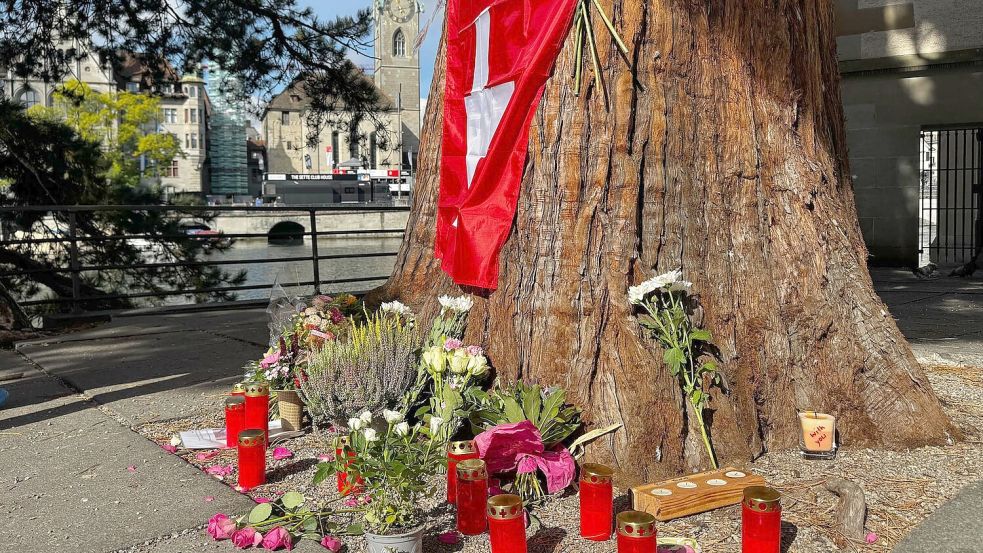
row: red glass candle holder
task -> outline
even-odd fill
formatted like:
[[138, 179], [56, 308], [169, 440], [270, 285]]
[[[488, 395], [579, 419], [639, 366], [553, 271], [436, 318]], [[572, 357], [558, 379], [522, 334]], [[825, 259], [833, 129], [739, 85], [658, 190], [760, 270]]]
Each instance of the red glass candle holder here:
[[[348, 473], [344, 471], [336, 472], [337, 491], [343, 495], [348, 495], [352, 493], [361, 493], [364, 489], [364, 481], [360, 475], [350, 482]], [[346, 436], [338, 436], [335, 441], [335, 447], [336, 459], [350, 459], [345, 462], [346, 467], [351, 465], [356, 456], [356, 452], [350, 448], [350, 439]]]
[[456, 467], [457, 475], [456, 489], [457, 493], [457, 530], [464, 535], [477, 535], [483, 533], [487, 527], [486, 512], [488, 482], [485, 462], [480, 459], [469, 459], [459, 462]]
[[459, 462], [470, 459], [477, 459], [479, 456], [476, 446], [473, 440], [465, 441], [453, 441], [448, 444], [447, 451], [447, 501], [452, 504], [456, 503], [456, 490], [457, 476], [456, 467]]
[[250, 489], [265, 483], [266, 442], [262, 429], [247, 429], [240, 433], [238, 439], [238, 484], [241, 488]]
[[230, 448], [237, 447], [239, 433], [244, 429], [245, 405], [245, 398], [238, 396], [231, 396], [226, 399], [224, 403], [225, 411], [226, 446]]
[[245, 397], [246, 384], [243, 382], [234, 383], [231, 393], [232, 396], [240, 396]]
[[589, 463], [582, 465], [579, 485], [580, 489], [580, 527], [581, 537], [594, 541], [605, 541], [610, 539], [612, 530], [613, 514], [613, 470], [605, 465]]
[[763, 486], [752, 486], [745, 489], [742, 504], [742, 523], [741, 527], [742, 541], [742, 553], [779, 553], [781, 542], [781, 516], [780, 493], [772, 488]]
[[487, 514], [491, 553], [527, 553], [527, 543], [525, 529], [525, 513], [520, 496], [508, 494], [501, 494], [487, 499]]
[[657, 534], [655, 517], [649, 513], [637, 511], [627, 511], [617, 514], [617, 553], [657, 553]]
[[245, 399], [245, 429], [258, 429], [263, 431], [264, 437], [268, 444], [269, 406], [269, 385], [264, 382], [260, 383], [250, 383], [246, 386]]

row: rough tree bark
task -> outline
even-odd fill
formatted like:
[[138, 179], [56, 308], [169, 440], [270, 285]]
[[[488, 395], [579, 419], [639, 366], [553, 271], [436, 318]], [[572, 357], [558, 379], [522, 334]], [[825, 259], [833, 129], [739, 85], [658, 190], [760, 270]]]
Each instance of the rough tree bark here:
[[[728, 390], [713, 393], [711, 433], [721, 463], [746, 461], [769, 449], [790, 448], [797, 444], [797, 409], [814, 409], [836, 414], [841, 441], [848, 446], [904, 447], [943, 443], [956, 434], [889, 312], [873, 290], [857, 220], [848, 169], [834, 35], [833, 2], [826, 0], [602, 0], [631, 52], [626, 61], [595, 18], [607, 103], [588, 73], [581, 97], [573, 94], [574, 40], [569, 39], [534, 121], [520, 200], [512, 233], [502, 253], [500, 288], [475, 302], [466, 341], [485, 345], [500, 376], [563, 385], [595, 425], [624, 422], [624, 429], [595, 443], [587, 456], [619, 467], [626, 483], [653, 479], [709, 465], [678, 386], [663, 365], [661, 351], [645, 336], [627, 302], [627, 287], [679, 266], [701, 297], [703, 324], [713, 332]], [[457, 292], [433, 258], [444, 63], [439, 57], [425, 122], [414, 205], [393, 277], [369, 299], [399, 298], [425, 314], [433, 313], [435, 292]]]

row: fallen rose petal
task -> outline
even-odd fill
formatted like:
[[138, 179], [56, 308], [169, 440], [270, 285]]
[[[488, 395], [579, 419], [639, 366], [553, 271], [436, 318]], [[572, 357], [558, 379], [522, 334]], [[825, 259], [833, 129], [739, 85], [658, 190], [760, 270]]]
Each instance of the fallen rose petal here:
[[178, 448], [175, 446], [171, 444], [163, 444], [165, 445], [161, 445], [161, 448], [170, 453], [176, 453]]
[[334, 455], [332, 454], [321, 454], [318, 456], [318, 460], [322, 462], [329, 462], [334, 461]]
[[450, 531], [441, 534], [438, 536], [438, 540], [443, 543], [452, 545], [459, 543], [460, 539], [460, 535], [455, 531]]
[[877, 541], [878, 537], [877, 533], [872, 532], [868, 532], [870, 533], [867, 533], [865, 539], [866, 543], [871, 544]]
[[338, 553], [341, 549], [343, 547], [343, 543], [335, 537], [329, 535], [325, 535], [320, 542], [323, 547], [327, 549], [333, 553]]
[[292, 451], [285, 447], [276, 447], [273, 452], [273, 460], [280, 460], [292, 458], [294, 454]]
[[272, 499], [265, 497], [257, 497], [253, 498], [256, 503], [270, 503]]
[[137, 466], [131, 465], [127, 467], [127, 470], [132, 473], [136, 472], [137, 468], [135, 467]]
[[205, 496], [204, 499], [205, 502], [213, 502], [215, 499], [215, 497], [213, 496]]
[[199, 461], [206, 461], [212, 459], [220, 453], [220, 450], [214, 450], [214, 451], [198, 453], [195, 458]]
[[205, 471], [208, 474], [215, 476], [223, 477], [229, 475], [234, 471], [234, 467], [231, 465], [224, 466], [222, 465], [214, 465], [206, 468]]

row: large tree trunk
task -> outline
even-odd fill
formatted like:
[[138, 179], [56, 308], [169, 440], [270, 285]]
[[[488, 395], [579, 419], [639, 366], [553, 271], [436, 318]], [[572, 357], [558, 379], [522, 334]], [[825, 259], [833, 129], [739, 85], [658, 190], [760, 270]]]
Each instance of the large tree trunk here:
[[[797, 409], [816, 409], [836, 414], [842, 442], [849, 446], [904, 447], [943, 443], [955, 432], [890, 314], [873, 290], [855, 210], [847, 161], [834, 36], [833, 2], [826, 0], [604, 0], [603, 4], [630, 49], [629, 61], [619, 56], [598, 17], [594, 21], [608, 102], [587, 75], [582, 96], [573, 92], [574, 40], [569, 39], [535, 118], [514, 229], [502, 252], [500, 288], [478, 300], [470, 318], [467, 341], [485, 345], [500, 376], [564, 385], [594, 425], [624, 422], [624, 429], [592, 446], [589, 457], [619, 466], [628, 483], [708, 466], [690, 411], [659, 350], [638, 324], [627, 299], [627, 288], [657, 273], [681, 267], [701, 298], [703, 324], [713, 332], [728, 392], [713, 392], [711, 437], [722, 463], [748, 460], [769, 449], [793, 447], [797, 441]], [[426, 117], [414, 207], [393, 277], [372, 297], [399, 298], [427, 314], [434, 312], [434, 292], [456, 291], [433, 258], [444, 65], [440, 56]]]

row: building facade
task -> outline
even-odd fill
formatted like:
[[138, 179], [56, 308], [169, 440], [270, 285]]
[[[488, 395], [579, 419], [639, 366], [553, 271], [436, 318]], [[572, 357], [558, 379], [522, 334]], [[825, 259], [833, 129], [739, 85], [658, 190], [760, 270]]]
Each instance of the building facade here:
[[17, 77], [8, 69], [0, 70], [0, 84], [6, 96], [29, 107], [35, 105], [53, 106], [54, 92], [70, 79], [78, 80], [98, 92], [124, 91], [138, 93], [156, 94], [160, 98], [161, 106], [157, 127], [162, 131], [174, 134], [182, 146], [182, 153], [168, 167], [148, 168], [145, 178], [148, 182], [159, 183], [167, 195], [182, 194], [200, 195], [208, 188], [207, 152], [209, 103], [203, 80], [194, 75], [178, 79], [174, 73], [174, 81], [158, 86], [151, 82], [150, 72], [137, 56], [124, 54], [117, 70], [76, 44], [74, 49], [85, 53], [68, 68], [63, 79], [58, 82], [45, 82], [39, 79]]
[[[360, 121], [354, 134], [347, 127], [347, 119], [343, 116], [327, 118], [332, 122], [312, 128], [308, 113], [311, 104], [302, 82], [294, 83], [270, 101], [262, 117], [262, 131], [265, 144], [269, 172], [288, 174], [325, 174], [352, 160], [360, 160], [364, 167], [374, 169], [393, 169], [414, 168], [419, 148], [421, 120], [420, 75], [420, 60], [415, 45], [420, 33], [420, 7], [416, 0], [383, 0], [375, 4], [375, 70], [368, 84], [377, 88], [383, 102], [382, 109], [371, 117]], [[377, 136], [377, 122], [381, 122], [386, 134], [385, 140]]]
[[241, 104], [237, 81], [226, 72], [217, 67], [213, 67], [208, 70], [206, 88], [211, 107], [209, 122], [210, 137], [208, 144], [210, 183], [209, 195], [248, 195], [250, 189], [249, 182], [250, 174], [247, 165], [247, 119], [244, 106]]
[[903, 266], [956, 265], [968, 262], [983, 243], [981, 224], [983, 157], [983, 3], [979, 0], [838, 0], [838, 53], [851, 169], [860, 224], [874, 264]]

